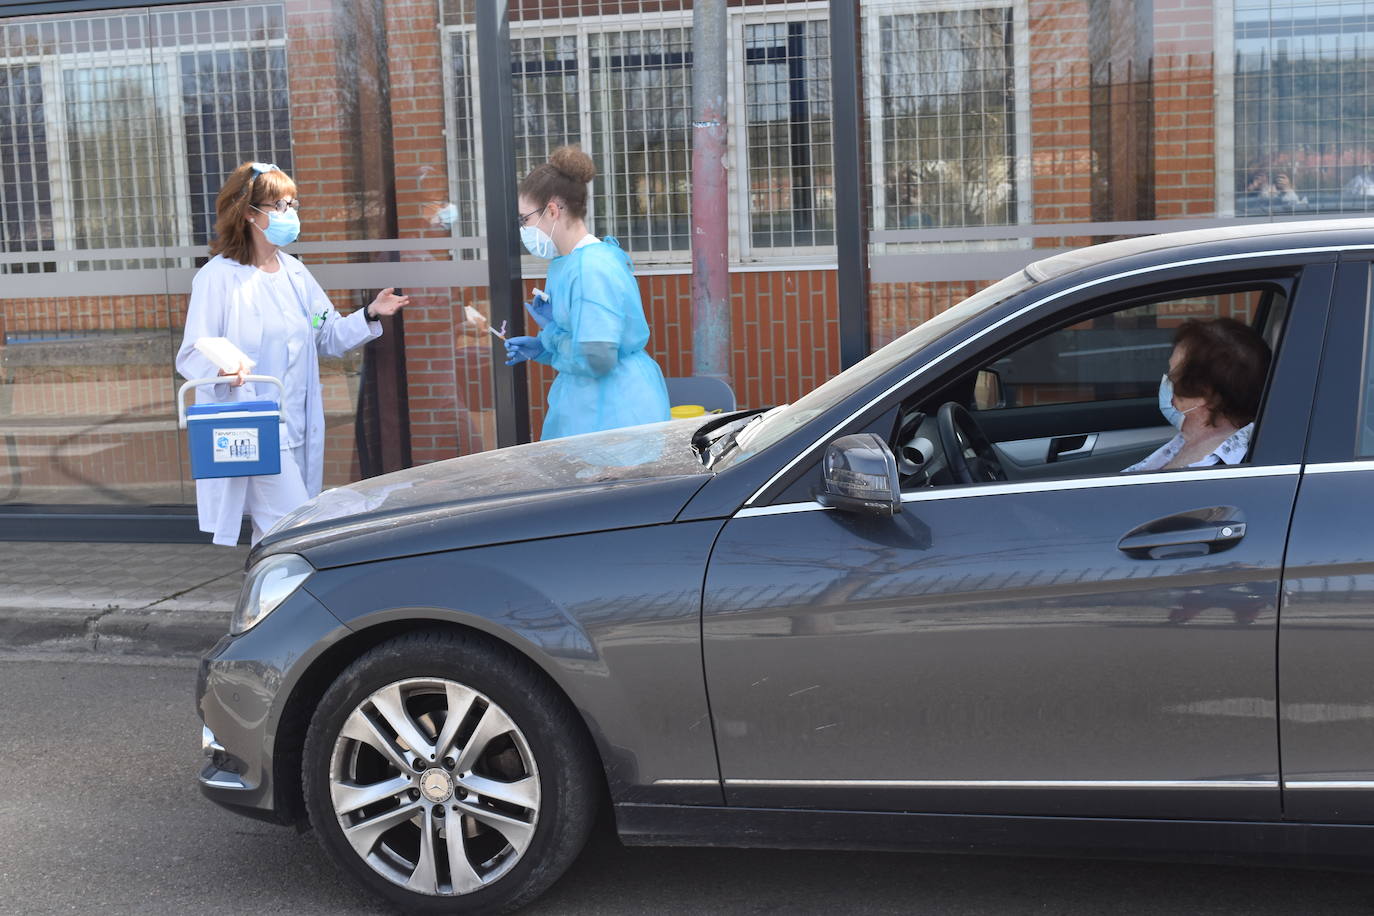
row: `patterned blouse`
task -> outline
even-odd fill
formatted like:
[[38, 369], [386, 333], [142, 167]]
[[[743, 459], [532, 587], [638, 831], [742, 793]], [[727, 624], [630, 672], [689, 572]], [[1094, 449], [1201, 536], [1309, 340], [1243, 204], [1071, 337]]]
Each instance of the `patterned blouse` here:
[[[1220, 464], [1233, 465], [1241, 463], [1248, 453], [1254, 424], [1250, 423], [1240, 429], [1224, 440], [1210, 453], [1193, 463], [1188, 467], [1202, 467]], [[1123, 473], [1157, 470], [1165, 467], [1183, 448], [1185, 441], [1181, 433], [1143, 460], [1123, 470]]]

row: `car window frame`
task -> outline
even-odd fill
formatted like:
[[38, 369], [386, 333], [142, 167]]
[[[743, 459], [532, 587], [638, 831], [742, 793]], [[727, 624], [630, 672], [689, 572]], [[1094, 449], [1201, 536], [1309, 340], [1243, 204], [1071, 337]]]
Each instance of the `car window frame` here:
[[1360, 456], [1361, 425], [1363, 418], [1366, 360], [1374, 360], [1374, 354], [1367, 353], [1371, 326], [1374, 322], [1374, 248], [1343, 253], [1333, 287], [1331, 309], [1319, 361], [1320, 375], [1311, 405], [1312, 420], [1304, 456], [1306, 465], [1357, 464], [1374, 464], [1374, 456]]
[[[896, 417], [900, 404], [924, 387], [934, 391], [988, 361], [988, 354], [1011, 349], [998, 343], [1067, 326], [1100, 313], [1103, 300], [1127, 291], [1132, 302], [1167, 297], [1174, 291], [1222, 286], [1213, 278], [1255, 271], [1291, 277], [1289, 307], [1279, 353], [1275, 355], [1261, 406], [1249, 460], [1241, 467], [1223, 465], [1133, 474], [1140, 482], [1219, 472], [1250, 474], [1295, 471], [1300, 467], [1328, 310], [1340, 249], [1317, 248], [1224, 255], [1161, 263], [1084, 280], [1065, 289], [1046, 289], [1011, 315], [995, 321], [952, 349], [961, 349], [971, 343], [982, 344], [941, 366], [951, 354], [948, 350], [919, 367], [913, 366], [904, 381], [887, 389], [851, 415], [850, 420], [814, 445], [781, 481], [787, 467], [746, 502], [742, 512], [767, 512], [801, 502], [815, 502], [809, 492], [826, 443], [841, 435], [867, 430]], [[984, 492], [1044, 489], [1104, 485], [1119, 475], [1097, 474], [1009, 482], [947, 485], [903, 495], [903, 502], [920, 500], [922, 493], [937, 491], [951, 496], [984, 488]], [[1275, 419], [1302, 424], [1302, 436], [1262, 436], [1260, 426], [1274, 424]], [[1281, 404], [1273, 402], [1269, 391], [1281, 377], [1284, 381], [1278, 388], [1288, 394]], [[1300, 409], [1301, 389], [1307, 391], [1307, 407]], [[997, 336], [983, 341], [994, 330]]]

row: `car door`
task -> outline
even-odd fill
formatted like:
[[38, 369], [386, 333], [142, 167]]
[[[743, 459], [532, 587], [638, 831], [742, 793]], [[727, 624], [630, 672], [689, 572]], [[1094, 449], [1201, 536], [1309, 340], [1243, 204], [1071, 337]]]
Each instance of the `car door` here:
[[[726, 524], [712, 553], [704, 591], [703, 650], [722, 775], [729, 804], [899, 811], [1207, 818], [1273, 818], [1279, 815], [1274, 652], [1279, 578], [1298, 475], [1299, 439], [1260, 432], [1249, 464], [1138, 475], [1078, 476], [928, 488], [904, 494], [903, 511], [893, 518], [858, 516], [802, 501], [744, 509]], [[1277, 358], [1261, 428], [1304, 429], [1334, 267], [1310, 266], [1298, 281], [1290, 326]]]
[[1374, 497], [1374, 342], [1371, 318], [1371, 254], [1363, 252], [1344, 260], [1337, 279], [1307, 453], [1286, 563], [1279, 643], [1281, 737], [1285, 816], [1297, 821], [1374, 822], [1374, 593], [1374, 552], [1368, 532]]

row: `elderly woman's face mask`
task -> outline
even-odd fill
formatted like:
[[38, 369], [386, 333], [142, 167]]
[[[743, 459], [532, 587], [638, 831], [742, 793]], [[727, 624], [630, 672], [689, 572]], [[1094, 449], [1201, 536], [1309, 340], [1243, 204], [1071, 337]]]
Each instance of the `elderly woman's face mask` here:
[[1168, 423], [1177, 429], [1181, 429], [1186, 415], [1202, 405], [1196, 405], [1186, 410], [1179, 410], [1174, 404], [1174, 395], [1172, 383], [1169, 374], [1165, 373], [1161, 379], [1158, 394], [1158, 402], [1160, 411]]

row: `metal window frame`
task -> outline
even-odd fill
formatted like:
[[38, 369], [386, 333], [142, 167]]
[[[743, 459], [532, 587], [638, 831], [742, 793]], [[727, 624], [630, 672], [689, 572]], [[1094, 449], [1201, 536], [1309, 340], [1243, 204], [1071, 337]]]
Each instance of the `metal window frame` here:
[[[747, 106], [742, 87], [744, 78], [743, 31], [746, 25], [773, 23], [782, 15], [790, 20], [825, 21], [829, 0], [796, 0], [762, 6], [733, 7], [729, 8], [731, 42], [728, 65], [732, 76], [727, 103], [732, 141], [726, 157], [729, 192], [737, 208], [730, 225], [731, 245], [730, 272], [782, 270], [836, 270], [836, 246], [805, 246], [753, 249], [749, 242]], [[577, 48], [575, 61], [588, 60], [591, 34], [634, 32], [670, 28], [692, 29], [691, 9], [637, 13], [632, 23], [611, 14], [515, 21], [510, 23], [510, 38], [574, 38]], [[691, 274], [691, 248], [636, 253], [636, 274], [642, 276]], [[591, 80], [582, 79], [578, 91], [580, 146], [595, 158], [597, 149], [595, 132], [591, 129]], [[451, 116], [453, 87], [449, 78], [453, 35], [476, 30], [472, 23], [444, 24], [446, 119]], [[522, 268], [525, 277], [545, 277], [548, 264], [523, 255]], [[474, 110], [480, 115], [474, 134], [474, 149], [481, 149], [480, 93], [474, 95]], [[588, 219], [595, 225], [597, 180], [590, 184]], [[479, 202], [478, 223], [487, 222], [485, 197]], [[450, 129], [448, 149], [451, 162], [455, 151]], [[481, 80], [474, 64], [475, 84]]]
[[[160, 160], [171, 161], [171, 173], [159, 177], [170, 189], [171, 219], [176, 247], [185, 248], [193, 244], [194, 229], [191, 208], [190, 180], [181, 66], [185, 54], [288, 49], [287, 37], [267, 39], [216, 40], [161, 46], [154, 44], [103, 52], [89, 60], [79, 53], [31, 54], [0, 58], [0, 66], [26, 66], [36, 64], [40, 69], [44, 96], [43, 119], [49, 152], [49, 201], [53, 231], [54, 251], [72, 250], [76, 237], [76, 197], [67, 152], [69, 144], [65, 89], [67, 72], [124, 66], [146, 68], [152, 72], [153, 99], [165, 98], [165, 127], [155, 140], [169, 144]], [[80, 272], [76, 258], [56, 259], [57, 273]], [[144, 7], [99, 6], [82, 12], [112, 14]], [[99, 255], [109, 248], [93, 248], [89, 261], [122, 260]], [[0, 17], [8, 16], [8, 8], [0, 1]], [[32, 252], [34, 262], [41, 261], [43, 252]], [[189, 258], [178, 258], [181, 266], [189, 265]], [[164, 68], [161, 77], [156, 76], [158, 67]]]
[[[1237, 0], [1213, 0], [1213, 54], [1214, 140], [1215, 205], [1214, 213], [1218, 217], [1245, 218], [1248, 214], [1236, 216], [1237, 178], [1246, 168], [1237, 164], [1236, 88], [1237, 22], [1236, 10]], [[1300, 214], [1307, 219], [1338, 218], [1365, 212], [1327, 208], [1316, 208]], [[1316, 34], [1317, 39], [1330, 36], [1339, 36], [1339, 32], [1325, 32]], [[1272, 217], [1292, 216], [1280, 209]], [[1364, 60], [1370, 61], [1370, 52], [1366, 49]], [[1319, 96], [1305, 96], [1313, 100]]]
[[[1028, 0], [941, 0], [916, 7], [898, 0], [864, 0], [862, 7], [862, 24], [867, 48], [881, 48], [881, 18], [886, 16], [1000, 9], [1010, 9], [1012, 16], [1012, 64], [1015, 156], [1013, 169], [1017, 215], [1013, 226], [1033, 225], [1034, 198], [1031, 168], [1032, 138], [1031, 117], [1030, 50]], [[870, 223], [874, 239], [869, 248], [873, 256], [888, 254], [888, 244], [904, 245], [900, 230], [885, 227], [885, 156], [883, 148], [883, 118], [875, 105], [882, 105], [882, 74], [880, 66], [865, 67], [865, 98], [868, 115], [869, 162], [872, 169]], [[1003, 241], [961, 242], [959, 252], [1032, 247], [1029, 239], [1014, 238]], [[925, 230], [906, 230], [914, 234]]]
[[[750, 220], [751, 170], [753, 165], [748, 140], [751, 124], [748, 119], [747, 82], [748, 64], [745, 44], [747, 27], [754, 25], [829, 22], [829, 2], [825, 0], [801, 0], [797, 2], [769, 4], [765, 6], [731, 8], [731, 66], [730, 97], [728, 101], [733, 142], [729, 151], [729, 178], [733, 185], [732, 193], [737, 203], [737, 218], [731, 222], [734, 256], [731, 265], [764, 262], [780, 266], [790, 259], [822, 260], [833, 267], [838, 255], [838, 245], [754, 246]], [[832, 63], [834, 59], [833, 39], [828, 39]], [[832, 110], [832, 143], [834, 115]]]
[[1213, 74], [1215, 97], [1214, 120], [1214, 177], [1216, 194], [1214, 214], [1219, 217], [1235, 217], [1235, 73], [1235, 0], [1213, 0]]
[[[160, 177], [167, 182], [172, 211], [168, 216], [172, 224], [176, 247], [191, 245], [190, 189], [180, 68], [180, 47], [128, 49], [91, 60], [79, 59], [69, 65], [62, 54], [47, 58], [42, 62], [45, 100], [50, 92], [55, 104], [45, 102], [44, 120], [51, 141], [49, 163], [54, 246], [59, 250], [73, 248], [76, 241], [76, 195], [70, 168], [69, 124], [66, 109], [67, 72], [85, 72], [111, 67], [129, 66], [150, 69], [155, 101], [160, 93], [166, 96], [165, 127], [155, 135], [155, 143], [167, 142], [169, 147], [160, 159], [171, 160], [171, 173]], [[57, 261], [57, 271], [79, 272], [79, 260]], [[89, 260], [95, 262], [115, 260], [100, 256], [103, 248], [92, 248]], [[164, 68], [161, 77], [156, 74], [159, 67]], [[52, 156], [54, 145], [60, 152]]]

